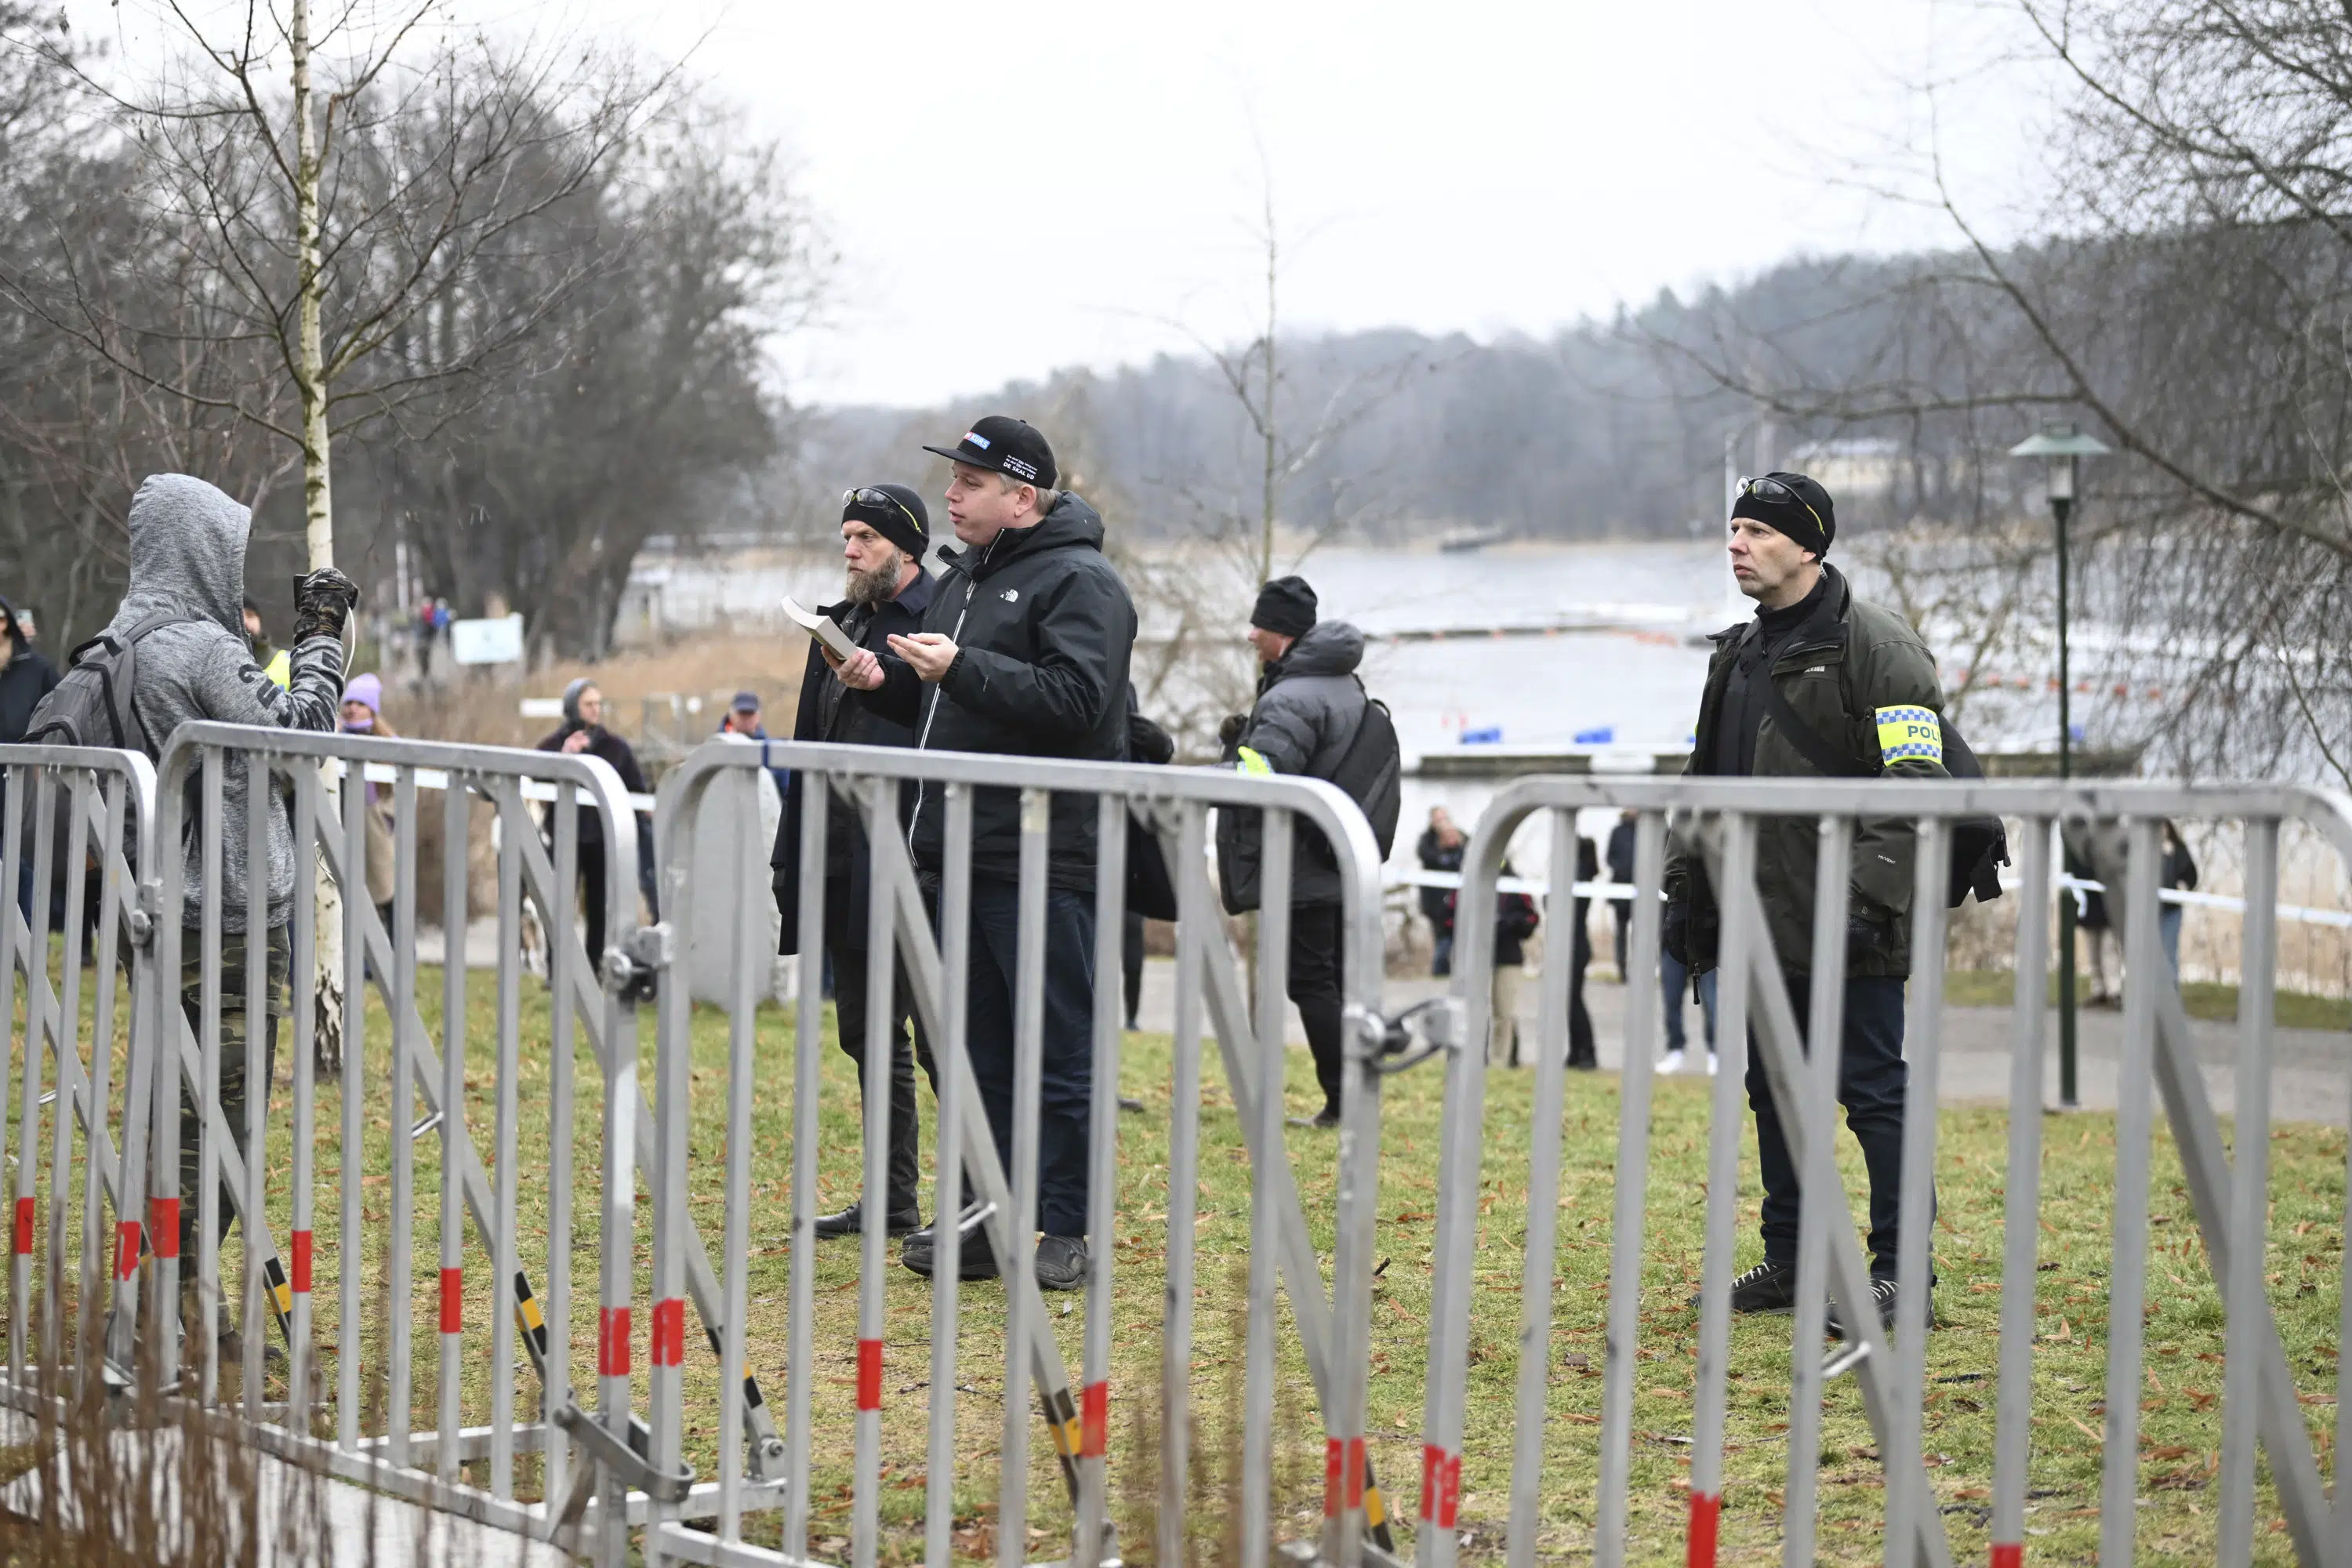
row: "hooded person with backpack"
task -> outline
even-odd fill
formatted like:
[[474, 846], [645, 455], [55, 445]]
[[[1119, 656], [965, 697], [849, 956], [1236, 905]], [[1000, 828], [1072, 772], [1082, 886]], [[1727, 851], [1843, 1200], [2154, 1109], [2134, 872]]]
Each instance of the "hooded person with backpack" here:
[[[1254, 606], [1246, 637], [1263, 664], [1255, 706], [1237, 725], [1228, 721], [1227, 758], [1247, 773], [1300, 775], [1336, 782], [1366, 806], [1385, 856], [1396, 827], [1400, 756], [1385, 708], [1370, 700], [1356, 672], [1363, 654], [1364, 634], [1348, 622], [1318, 620], [1318, 598], [1305, 579], [1291, 574], [1263, 584]], [[1342, 884], [1336, 860], [1318, 833], [1304, 829], [1294, 837], [1286, 992], [1299, 1011], [1326, 1104], [1311, 1121], [1318, 1128], [1339, 1125], [1343, 1079]], [[1258, 814], [1220, 811], [1218, 858], [1229, 910], [1257, 908]], [[1368, 792], [1358, 773], [1374, 778]]]
[[[286, 688], [275, 684], [257, 661], [244, 634], [244, 583], [251, 511], [212, 485], [189, 476], [162, 473], [142, 480], [129, 511], [130, 573], [126, 596], [104, 632], [74, 650], [66, 678], [36, 711], [26, 740], [137, 749], [156, 762], [181, 724], [203, 720], [321, 733], [337, 730], [343, 683], [343, 628], [359, 589], [333, 567], [310, 573], [299, 588]], [[222, 773], [221, 886], [204, 881], [201, 818], [193, 807], [183, 813], [182, 998], [191, 1028], [198, 1026], [205, 971], [200, 921], [207, 900], [215, 900], [223, 938], [219, 967], [219, 1105], [240, 1153], [244, 1152], [248, 1081], [268, 1095], [278, 1017], [286, 1011], [290, 920], [297, 897], [310, 897], [310, 878], [299, 874], [285, 799], [277, 789], [266, 791], [267, 1015], [260, 1062], [248, 1067], [252, 1027], [246, 1013], [247, 952], [247, 774], [233, 765]], [[194, 1244], [200, 1118], [192, 1095], [184, 1084], [180, 1141], [181, 1256], [190, 1257]], [[225, 1183], [219, 1215], [224, 1237], [234, 1211]]]

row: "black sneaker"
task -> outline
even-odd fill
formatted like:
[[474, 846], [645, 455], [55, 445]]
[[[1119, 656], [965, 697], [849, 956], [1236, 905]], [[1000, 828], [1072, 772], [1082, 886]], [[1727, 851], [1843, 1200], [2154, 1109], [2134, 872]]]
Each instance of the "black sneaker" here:
[[1339, 1106], [1328, 1104], [1312, 1119], [1308, 1125], [1317, 1129], [1332, 1129], [1339, 1126], [1341, 1116]]
[[1056, 1290], [1073, 1290], [1083, 1287], [1088, 1276], [1089, 1258], [1086, 1239], [1082, 1237], [1066, 1237], [1048, 1235], [1042, 1237], [1037, 1246], [1034, 1261], [1035, 1279], [1041, 1289]]
[[[1794, 1303], [1795, 1267], [1766, 1259], [1736, 1279], [1732, 1283], [1730, 1300], [1731, 1311], [1739, 1314], [1776, 1314], [1792, 1311]], [[1689, 1303], [1694, 1310], [1700, 1307], [1703, 1297], [1694, 1294]]]
[[[820, 1238], [832, 1238], [863, 1234], [863, 1211], [861, 1200], [835, 1214], [818, 1217], [814, 1223], [814, 1233]], [[919, 1229], [921, 1224], [919, 1208], [910, 1206], [886, 1215], [886, 1235], [904, 1235]]]
[[[1870, 1293], [1883, 1330], [1893, 1330], [1896, 1311], [1897, 1286], [1893, 1279], [1873, 1275], [1870, 1283]], [[1825, 1324], [1828, 1335], [1843, 1340], [1846, 1337], [1840, 1320], [1838, 1304], [1833, 1300], [1829, 1305]], [[1933, 1326], [1932, 1307], [1929, 1315], [1929, 1327]]]
[[[962, 1237], [959, 1257], [959, 1279], [971, 1280], [996, 1278], [1000, 1272], [985, 1236], [977, 1228]], [[927, 1279], [933, 1274], [935, 1227], [926, 1226], [908, 1234], [902, 1247], [901, 1262], [907, 1268]]]

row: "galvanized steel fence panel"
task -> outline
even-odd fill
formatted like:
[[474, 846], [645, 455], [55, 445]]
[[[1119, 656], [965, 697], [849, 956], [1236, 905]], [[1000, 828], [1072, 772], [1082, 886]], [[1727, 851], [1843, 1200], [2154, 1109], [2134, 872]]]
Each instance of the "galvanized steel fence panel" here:
[[[946, 1561], [953, 1520], [960, 1250], [977, 1234], [1004, 1266], [1007, 1319], [997, 1536], [1001, 1562], [1024, 1561], [1033, 1393], [1074, 1507], [1070, 1563], [1094, 1564], [1115, 1555], [1106, 1494], [1118, 1131], [1118, 957], [1129, 814], [1157, 836], [1179, 895], [1163, 1311], [1157, 1557], [1173, 1562], [1186, 1550], [1192, 1339], [1202, 1030], [1213, 1031], [1251, 1163], [1254, 1252], [1245, 1347], [1242, 1537], [1249, 1561], [1263, 1562], [1269, 1536], [1276, 1284], [1286, 1286], [1328, 1434], [1326, 1521], [1318, 1549], [1335, 1563], [1387, 1555], [1387, 1508], [1365, 1460], [1366, 1345], [1381, 1058], [1395, 1043], [1381, 1012], [1378, 855], [1360, 812], [1328, 784], [1233, 773], [782, 742], [719, 742], [704, 745], [664, 782], [658, 821], [665, 912], [681, 923], [715, 893], [740, 930], [762, 890], [750, 874], [726, 889], [696, 888], [687, 871], [703, 805], [770, 766], [793, 769], [803, 782], [797, 1027], [793, 1071], [788, 1409], [780, 1478], [757, 1484], [723, 1421], [714, 1507], [664, 1507], [646, 1540], [649, 1557], [734, 1564], [810, 1561], [816, 1099], [826, 825], [832, 811], [858, 811], [871, 858], [868, 953], [894, 954], [940, 1068], [937, 1169], [942, 1175], [931, 1288], [925, 1542], [929, 1561]], [[1097, 832], [1093, 1062], [1082, 1383], [1075, 1394], [1034, 1277], [1029, 1223], [1037, 1190], [1050, 802], [1055, 795], [1090, 801]], [[1291, 837], [1302, 820], [1334, 846], [1345, 890], [1344, 989], [1348, 1025], [1331, 1289], [1327, 1293], [1282, 1142], [1282, 1024]], [[999, 1159], [966, 1046], [974, 790], [1020, 791], [1010, 1167]], [[878, 1560], [888, 1051], [878, 1041], [866, 1055], [862, 1246], [848, 1560], [863, 1568]], [[657, 1102], [662, 1155], [656, 1192], [655, 1313], [675, 1312], [688, 1196], [690, 1005], [673, 989], [662, 1006]], [[1208, 812], [1218, 807], [1264, 810], [1265, 868], [1254, 1020], [1208, 874]], [[730, 1005], [724, 1194], [730, 1300], [715, 1349], [730, 1373], [743, 1355], [738, 1258], [750, 1181], [751, 995], [740, 990]], [[943, 792], [944, 847], [936, 921], [906, 845], [897, 803], [902, 780]], [[657, 1352], [651, 1418], [657, 1462], [678, 1464], [688, 1412], [677, 1367]], [[869, 960], [867, 1017], [877, 1033], [889, 1019], [895, 964]], [[959, 1171], [976, 1202], [954, 1213]], [[686, 1517], [716, 1515], [716, 1531], [684, 1527]], [[755, 1531], [747, 1515], [763, 1509], [782, 1518]]]
[[[1578, 810], [1632, 810], [1639, 815], [1629, 973], [1655, 973], [1667, 820], [1703, 863], [1720, 903], [1718, 1070], [1712, 1096], [1685, 1554], [1695, 1567], [1717, 1560], [1744, 1078], [1751, 1038], [1801, 1183], [1792, 1392], [1780, 1547], [1790, 1567], [1814, 1561], [1821, 1397], [1831, 1378], [1854, 1376], [1886, 1469], [1885, 1561], [1941, 1566], [1953, 1561], [1922, 1446], [1937, 1117], [1906, 1115], [1893, 1332], [1881, 1329], [1834, 1158], [1839, 1052], [1807, 1053], [1802, 1041], [1842, 1037], [1848, 856], [1858, 822], [1910, 818], [1917, 837], [1906, 1037], [1911, 1104], [1934, 1107], [1941, 1057], [1948, 837], [1956, 818], [1991, 813], [2022, 824], [2019, 898], [1991, 1531], [1995, 1565], [2022, 1562], [2031, 1393], [2053, 838], [2063, 829], [2105, 878], [2127, 939], [2101, 1504], [2102, 1560], [2131, 1561], [2137, 1524], [2138, 1409], [2153, 1115], [2160, 1096], [2229, 1315], [2219, 1523], [2222, 1562], [2251, 1560], [2255, 1445], [2267, 1451], [2280, 1512], [2301, 1562], [2320, 1564], [2352, 1518], [2339, 1485], [2334, 1521], [2262, 1277], [2269, 1105], [2278, 825], [2292, 819], [2314, 827], [2352, 865], [2352, 797], [2299, 787], [1533, 777], [1505, 785], [1478, 824], [1464, 867], [1461, 909], [1491, 909], [1510, 837], [1531, 816], [1551, 817], [1554, 889], [1570, 887]], [[1494, 923], [1472, 919], [1457, 925], [1455, 989], [1465, 1019], [1447, 1065], [1417, 1558], [1427, 1568], [1456, 1561]], [[2237, 1114], [2242, 1158], [2231, 1171], [2157, 926], [2159, 827], [2166, 818], [2239, 820], [2249, 840]], [[1651, 1100], [1647, 1068], [1657, 990], [1637, 984], [1629, 989], [1627, 1068], [1622, 1087], [1594, 1544], [1598, 1563], [1622, 1563], [1630, 1552], [1628, 1496]], [[1558, 984], [1548, 962], [1528, 1191], [1507, 1558], [1517, 1568], [1535, 1562], [1550, 1373], [1551, 1254], [1561, 1134]], [[1811, 817], [1820, 829], [1809, 1016], [1800, 1030], [1755, 880], [1758, 823]], [[1834, 1309], [1848, 1336], [1824, 1350], [1825, 1318]]]

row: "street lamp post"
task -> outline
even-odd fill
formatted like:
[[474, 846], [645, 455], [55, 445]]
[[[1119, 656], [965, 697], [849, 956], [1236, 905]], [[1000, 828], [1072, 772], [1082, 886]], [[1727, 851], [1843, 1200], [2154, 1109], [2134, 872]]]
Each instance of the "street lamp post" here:
[[[2040, 458], [2045, 460], [2045, 487], [2054, 521], [2057, 570], [2056, 619], [2058, 707], [2058, 770], [2061, 780], [2071, 777], [2071, 682], [2068, 638], [2069, 585], [2068, 524], [2076, 494], [2080, 458], [2106, 454], [2110, 449], [2093, 437], [2082, 435], [2072, 422], [2046, 424], [2042, 431], [2010, 449], [2013, 458]], [[2060, 1046], [2060, 1100], [2063, 1109], [2078, 1108], [2075, 993], [2075, 901], [2070, 891], [2058, 899]]]

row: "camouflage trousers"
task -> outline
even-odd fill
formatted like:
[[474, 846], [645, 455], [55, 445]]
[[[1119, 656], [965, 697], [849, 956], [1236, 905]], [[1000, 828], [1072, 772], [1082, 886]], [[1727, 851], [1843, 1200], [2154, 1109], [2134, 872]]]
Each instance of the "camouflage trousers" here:
[[[288, 926], [272, 926], [268, 933], [266, 979], [267, 1005], [258, 1079], [248, 1080], [251, 1029], [247, 1011], [247, 946], [243, 933], [222, 933], [219, 977], [219, 1107], [240, 1156], [246, 1152], [248, 1081], [257, 1081], [266, 1122], [278, 1021], [287, 1012], [290, 940]], [[184, 1275], [194, 1268], [198, 1207], [201, 1123], [195, 1095], [183, 1079], [180, 1136], [180, 1253]], [[182, 933], [182, 994], [184, 1016], [201, 1042], [204, 966], [201, 932], [192, 927]], [[223, 1175], [218, 1205], [218, 1237], [226, 1237], [235, 1211], [230, 1185]]]

